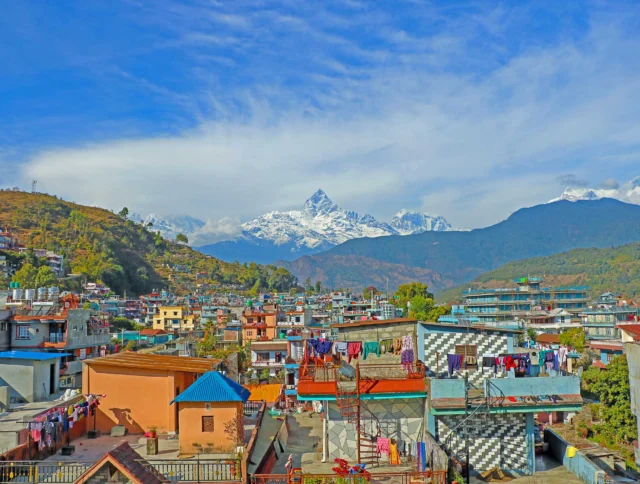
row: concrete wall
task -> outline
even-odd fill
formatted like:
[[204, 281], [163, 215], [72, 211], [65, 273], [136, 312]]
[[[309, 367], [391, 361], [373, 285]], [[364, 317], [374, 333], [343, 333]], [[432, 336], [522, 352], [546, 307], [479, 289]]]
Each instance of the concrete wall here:
[[34, 388], [34, 370], [31, 360], [14, 360], [4, 359], [0, 361], [0, 386], [9, 386], [11, 398], [33, 402], [35, 401]]
[[[233, 433], [233, 427], [240, 431], [240, 435], [244, 435], [242, 424], [243, 407], [242, 403], [230, 402], [210, 402], [210, 410], [205, 410], [205, 403], [195, 402], [185, 402], [171, 405], [179, 405], [180, 432], [179, 436], [180, 454], [192, 454], [197, 453], [193, 443], [200, 444], [203, 450], [211, 449], [214, 453], [235, 453], [237, 441]], [[212, 416], [214, 421], [214, 432], [202, 432], [202, 416]]]
[[11, 313], [10, 310], [0, 310], [0, 351], [6, 351], [10, 349], [11, 343], [10, 330], [12, 325], [7, 321]]
[[[57, 392], [59, 389], [59, 381], [60, 359], [56, 358], [51, 360], [37, 361], [33, 361], [33, 371], [34, 395], [37, 401], [47, 400], [51, 394]], [[51, 367], [53, 366], [54, 378], [54, 385], [51, 389], [50, 380]]]
[[[636, 425], [638, 426], [638, 430], [640, 433], [640, 345], [633, 343], [624, 343], [624, 352], [627, 357], [629, 372], [629, 376], [631, 403], [631, 411], [636, 417]], [[640, 454], [636, 449], [636, 464], [640, 467]]]
[[[43, 346], [44, 342], [49, 339], [49, 329], [50, 323], [31, 322], [23, 324], [18, 324], [14, 322], [10, 325], [12, 349], [18, 350], [28, 348], [34, 348]], [[29, 326], [29, 335], [28, 339], [18, 339], [17, 336], [19, 333], [18, 326]]]
[[[399, 399], [371, 400], [365, 402], [370, 411], [377, 417], [380, 423], [381, 437], [394, 438], [400, 442], [413, 442], [420, 441], [424, 429], [425, 407], [425, 399], [421, 398], [415, 399]], [[328, 450], [330, 459], [339, 458], [350, 460], [357, 460], [356, 437], [355, 424], [348, 422], [341, 414], [335, 402], [328, 402]]]
[[92, 366], [84, 364], [82, 388], [83, 393], [105, 394], [107, 396], [98, 408], [96, 420], [97, 429], [107, 433], [116, 425], [124, 425], [130, 434], [143, 434], [152, 426], [156, 426], [161, 433], [176, 431], [178, 426], [176, 407], [169, 402], [177, 396], [176, 389], [181, 393], [194, 381], [193, 373], [188, 373], [160, 370], [125, 368], [98, 365]]
[[379, 341], [387, 339], [399, 338], [408, 335], [415, 335], [417, 322], [413, 322], [391, 322], [387, 324], [374, 324], [370, 326], [361, 326], [351, 327], [347, 324], [337, 326], [338, 332], [338, 341]]
[[550, 429], [545, 429], [544, 434], [544, 439], [549, 445], [549, 452], [571, 472], [584, 482], [588, 484], [598, 484], [604, 481], [604, 471], [600, 468], [583, 454], [577, 451], [574, 457], [568, 457], [566, 451], [570, 444]]

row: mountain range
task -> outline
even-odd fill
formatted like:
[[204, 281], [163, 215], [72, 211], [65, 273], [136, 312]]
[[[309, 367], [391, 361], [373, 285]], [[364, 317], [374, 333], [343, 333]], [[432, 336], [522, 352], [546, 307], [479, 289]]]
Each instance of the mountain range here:
[[637, 177], [619, 186], [614, 180], [610, 181], [609, 186], [598, 188], [574, 187], [567, 187], [560, 197], [552, 199], [549, 203], [561, 200], [573, 201], [582, 200], [598, 200], [604, 198], [613, 198], [627, 203], [640, 204], [640, 177]]
[[559, 201], [518, 210], [504, 221], [486, 228], [467, 231], [424, 232], [416, 235], [356, 239], [345, 242], [321, 254], [301, 257], [293, 261], [282, 261], [278, 264], [288, 269], [300, 279], [320, 280], [324, 287], [350, 287], [356, 289], [372, 284], [386, 284], [386, 277], [390, 287], [395, 287], [409, 278], [426, 282], [435, 292], [470, 280], [509, 261], [532, 257], [545, 256], [577, 248], [592, 247], [601, 248], [631, 243], [640, 239], [640, 206], [605, 198], [597, 200]]
[[[424, 213], [401, 210], [388, 222], [381, 222], [368, 214], [362, 215], [354, 211], [342, 209], [330, 199], [324, 191], [318, 189], [304, 204], [301, 210], [283, 211], [272, 211], [240, 225], [234, 238], [212, 244], [203, 245], [195, 248], [203, 253], [228, 261], [271, 263], [278, 260], [291, 260], [302, 255], [314, 254], [331, 248], [348, 240], [365, 237], [370, 238], [393, 235], [407, 235], [431, 231], [448, 231], [453, 230], [450, 224], [441, 216], [434, 216]], [[206, 238], [208, 227], [203, 221], [188, 216], [160, 217], [153, 213], [143, 218], [137, 214], [130, 217], [135, 220], [148, 226], [150, 230], [159, 232], [163, 237], [173, 240], [180, 233], [185, 234], [193, 245]]]

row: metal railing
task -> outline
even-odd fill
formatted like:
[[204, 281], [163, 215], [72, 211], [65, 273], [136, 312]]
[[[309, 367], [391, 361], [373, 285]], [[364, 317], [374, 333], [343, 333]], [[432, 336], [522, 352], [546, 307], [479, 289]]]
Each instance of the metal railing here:
[[139, 463], [152, 472], [161, 474], [171, 482], [217, 482], [242, 481], [242, 477], [241, 464], [239, 459], [196, 459], [194, 460], [140, 460]]
[[356, 474], [352, 474], [345, 476], [341, 476], [334, 474], [309, 474], [305, 473], [299, 474], [295, 473], [290, 475], [282, 474], [256, 474], [251, 477], [251, 484], [384, 484], [447, 484], [447, 478], [446, 471], [434, 471], [429, 470], [422, 472], [371, 473], [366, 476]]
[[66, 341], [66, 334], [62, 333], [51, 333], [49, 336], [49, 342], [52, 343], [62, 343]]
[[14, 461], [12, 462], [0, 462], [0, 483], [11, 483], [22, 482], [37, 483], [42, 482], [59, 484], [73, 483], [79, 479], [93, 463], [85, 462], [63, 463], [56, 463], [52, 462], [48, 463], [40, 461]]

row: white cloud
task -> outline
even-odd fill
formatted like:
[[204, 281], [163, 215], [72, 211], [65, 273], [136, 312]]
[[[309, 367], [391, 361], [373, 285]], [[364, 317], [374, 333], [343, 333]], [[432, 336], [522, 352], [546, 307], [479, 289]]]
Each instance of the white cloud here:
[[[478, 227], [502, 220], [519, 207], [544, 202], [556, 195], [555, 177], [574, 171], [593, 180], [618, 173], [603, 173], [602, 160], [613, 153], [623, 156], [640, 145], [640, 132], [628, 128], [638, 123], [640, 78], [640, 38], [611, 27], [606, 19], [594, 18], [591, 30], [576, 41], [522, 51], [502, 62], [483, 62], [483, 58], [469, 60], [465, 53], [476, 34], [460, 22], [456, 31], [415, 39], [399, 29], [385, 31], [402, 49], [394, 53], [384, 48], [365, 48], [339, 34], [324, 32], [321, 27], [290, 14], [271, 12], [271, 17], [293, 30], [309, 29], [309, 43], [330, 44], [340, 56], [318, 51], [300, 61], [324, 69], [296, 72], [296, 80], [308, 79], [310, 88], [302, 93], [270, 79], [286, 75], [274, 68], [258, 85], [198, 94], [225, 117], [204, 121], [195, 129], [175, 135], [112, 141], [80, 147], [42, 150], [23, 167], [24, 179], [46, 179], [49, 190], [71, 200], [118, 209], [125, 205], [137, 211], [167, 213], [183, 212], [206, 220], [214, 239], [235, 233], [230, 219], [246, 220], [270, 210], [296, 208], [320, 186], [341, 206], [367, 211], [376, 206], [375, 216], [385, 219], [401, 208], [397, 198], [423, 200], [423, 210], [443, 215], [455, 225]], [[255, 48], [254, 40], [228, 34], [191, 31], [182, 36], [182, 46], [210, 44], [220, 47]], [[246, 31], [248, 26], [234, 16], [218, 16], [215, 21]], [[287, 46], [271, 45], [265, 56], [273, 55]], [[494, 16], [481, 28], [494, 30]], [[355, 56], [360, 62], [346, 63], [345, 55]]]

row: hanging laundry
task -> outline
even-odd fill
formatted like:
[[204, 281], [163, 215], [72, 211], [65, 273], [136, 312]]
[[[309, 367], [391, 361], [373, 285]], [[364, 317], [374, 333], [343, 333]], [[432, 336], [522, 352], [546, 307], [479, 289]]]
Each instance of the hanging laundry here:
[[463, 355], [453, 354], [448, 354], [447, 357], [448, 371], [450, 376], [452, 376], [455, 369], [456, 370], [460, 370], [462, 361]]
[[414, 349], [413, 344], [413, 337], [409, 335], [407, 335], [402, 337], [402, 350], [412, 350]]
[[401, 460], [400, 455], [398, 449], [396, 440], [392, 438], [390, 441], [389, 446], [390, 451], [389, 452], [389, 463], [392, 465], [399, 465], [401, 464]]
[[367, 360], [366, 359], [369, 354], [374, 354], [379, 357], [380, 355], [380, 350], [379, 343], [377, 342], [364, 342], [363, 349], [363, 360]]
[[346, 357], [347, 355], [348, 343], [346, 342], [334, 342], [333, 346], [333, 350], [334, 354], [340, 353], [341, 355]]
[[403, 350], [401, 356], [401, 361], [402, 367], [406, 370], [410, 372], [413, 371], [414, 356], [414, 352], [413, 349], [406, 349], [408, 350]]
[[379, 436], [376, 442], [377, 452], [381, 454], [384, 454], [389, 455], [390, 452], [389, 439], [380, 437]]
[[348, 344], [348, 348], [347, 352], [348, 356], [348, 362], [351, 363], [352, 358], [354, 358], [358, 359], [358, 358], [362, 351], [362, 342], [349, 342]]

